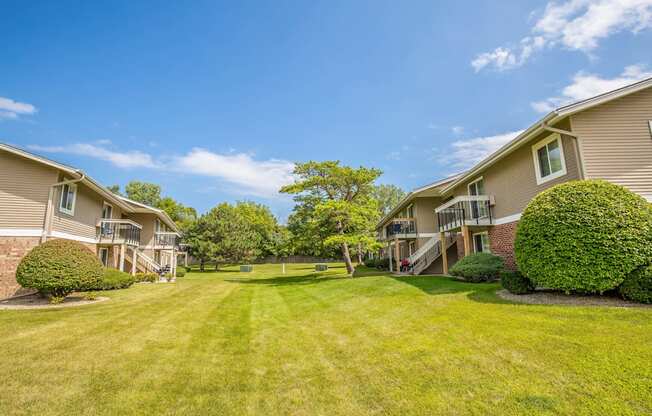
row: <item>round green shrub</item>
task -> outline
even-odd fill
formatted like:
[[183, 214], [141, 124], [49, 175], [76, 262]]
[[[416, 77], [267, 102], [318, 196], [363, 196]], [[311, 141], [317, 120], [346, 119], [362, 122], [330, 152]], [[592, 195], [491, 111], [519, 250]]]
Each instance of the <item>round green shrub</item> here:
[[94, 285], [85, 289], [87, 290], [111, 290], [128, 288], [136, 281], [135, 277], [129, 274], [116, 269], [105, 268], [103, 272], [103, 276], [101, 280]]
[[637, 302], [646, 303], [652, 303], [652, 264], [638, 269], [629, 274], [625, 279], [619, 289], [620, 294], [626, 299], [632, 300]]
[[177, 270], [176, 273], [176, 277], [184, 277], [185, 275], [185, 271], [181, 270]]
[[467, 281], [476, 283], [496, 280], [504, 267], [504, 261], [501, 257], [488, 253], [475, 253], [464, 257], [456, 263], [450, 268], [449, 273], [454, 276], [460, 277]]
[[570, 182], [555, 186], [541, 193], [533, 199], [525, 209], [518, 225], [515, 243], [515, 256], [519, 270], [538, 286], [566, 291], [591, 292], [603, 292], [618, 287], [629, 273], [652, 259], [652, 210], [644, 199], [623, 187], [601, 180], [587, 180]]
[[102, 277], [102, 266], [96, 255], [85, 246], [75, 241], [60, 239], [47, 241], [31, 250], [21, 261], [16, 272], [16, 280], [22, 287], [35, 289], [42, 294], [53, 297], [63, 297], [76, 290], [83, 290], [101, 281]]
[[518, 294], [526, 294], [531, 292], [534, 290], [534, 286], [530, 280], [526, 277], [522, 275], [519, 271], [504, 271], [500, 273], [501, 286], [511, 293]]

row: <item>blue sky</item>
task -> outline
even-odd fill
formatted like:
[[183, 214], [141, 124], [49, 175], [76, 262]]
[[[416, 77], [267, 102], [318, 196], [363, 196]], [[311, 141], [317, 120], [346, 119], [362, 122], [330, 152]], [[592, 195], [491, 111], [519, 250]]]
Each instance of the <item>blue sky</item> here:
[[466, 168], [555, 107], [652, 75], [652, 0], [575, 0], [550, 3], [543, 1], [435, 2], [431, 1], [225, 2], [3, 2], [0, 24], [3, 47], [0, 56], [0, 141], [14, 144], [80, 168], [104, 184], [124, 184], [133, 179], [160, 183], [165, 193], [203, 212], [221, 201], [249, 199], [269, 204], [278, 215], [285, 218], [293, 203], [274, 191], [289, 180], [293, 161], [340, 159], [344, 164], [374, 166], [384, 171], [381, 181], [410, 189]]

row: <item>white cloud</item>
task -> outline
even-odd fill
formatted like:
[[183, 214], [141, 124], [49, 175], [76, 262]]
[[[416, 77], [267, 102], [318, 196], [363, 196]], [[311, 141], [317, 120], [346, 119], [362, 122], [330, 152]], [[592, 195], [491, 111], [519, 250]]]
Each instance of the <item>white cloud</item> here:
[[91, 157], [107, 161], [121, 168], [135, 168], [139, 167], [152, 168], [157, 166], [151, 155], [140, 151], [135, 151], [119, 152], [110, 150], [94, 144], [84, 143], [78, 143], [74, 144], [61, 146], [46, 146], [32, 145], [26, 146], [32, 150], [53, 153], [65, 153]]
[[451, 129], [452, 132], [456, 135], [461, 135], [463, 132], [464, 134], [464, 127], [460, 126], [453, 126]]
[[194, 148], [183, 156], [167, 155], [155, 160], [151, 155], [137, 150], [122, 152], [110, 150], [97, 144], [101, 142], [111, 144], [107, 141], [97, 141], [92, 143], [77, 143], [69, 145], [55, 146], [49, 146], [31, 145], [27, 146], [31, 150], [50, 153], [64, 153], [90, 157], [107, 161], [120, 168], [151, 168], [168, 170], [181, 173], [216, 178], [234, 187], [233, 191], [242, 194], [269, 198], [278, 196], [278, 190], [283, 186], [293, 182], [294, 163], [283, 160], [272, 159], [260, 161], [253, 159], [252, 155], [241, 153], [234, 153], [222, 154], [199, 148]]
[[237, 187], [237, 192], [263, 197], [271, 197], [278, 196], [278, 190], [283, 186], [293, 182], [293, 175], [294, 163], [288, 161], [273, 159], [262, 161], [254, 160], [250, 155], [242, 153], [232, 154], [221, 154], [200, 148], [194, 148], [188, 154], [174, 159], [176, 168], [184, 172], [206, 176], [215, 177]]
[[652, 71], [647, 70], [643, 65], [632, 65], [625, 68], [621, 74], [613, 78], [603, 78], [597, 75], [580, 72], [573, 77], [572, 83], [563, 88], [561, 95], [530, 103], [533, 109], [538, 112], [545, 113], [562, 106], [596, 96], [603, 93], [614, 90], [652, 76]]
[[510, 141], [523, 132], [522, 130], [491, 136], [470, 138], [471, 139], [458, 140], [452, 143], [450, 151], [446, 152], [445, 161], [449, 164], [456, 168], [465, 169], [477, 163]]
[[523, 65], [536, 52], [544, 48], [561, 47], [571, 50], [576, 50], [588, 53], [598, 47], [601, 40], [619, 32], [628, 31], [635, 34], [652, 27], [652, 0], [570, 0], [563, 2], [548, 2], [541, 16], [535, 23], [530, 35], [521, 39], [518, 45], [498, 47], [492, 51], [480, 54], [470, 63], [477, 72], [489, 66], [501, 71], [510, 69]]
[[31, 115], [37, 112], [36, 107], [30, 104], [26, 103], [18, 102], [8, 98], [0, 97], [0, 119], [17, 119], [21, 115]]

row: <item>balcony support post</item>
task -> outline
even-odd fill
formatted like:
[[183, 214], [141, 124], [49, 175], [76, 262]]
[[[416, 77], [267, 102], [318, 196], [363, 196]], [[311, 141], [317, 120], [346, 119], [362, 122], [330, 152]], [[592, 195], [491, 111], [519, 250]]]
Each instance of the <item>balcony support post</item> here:
[[471, 252], [471, 242], [469, 228], [467, 225], [462, 225], [461, 229], [464, 243], [464, 256], [468, 256]]
[[387, 251], [388, 251], [389, 263], [389, 271], [392, 272], [393, 272], [393, 258], [392, 251], [391, 242], [388, 242]]
[[120, 257], [119, 270], [124, 272], [125, 258], [125, 256], [126, 244], [122, 243], [120, 247]]
[[397, 272], [400, 272], [401, 271], [400, 266], [401, 261], [400, 256], [400, 250], [398, 237], [395, 233], [395, 256], [396, 268]]
[[445, 232], [440, 232], [440, 243], [442, 259], [442, 273], [445, 275], [449, 274], [448, 273], [448, 266], [447, 249]]
[[132, 266], [131, 273], [134, 277], [136, 273], [137, 254], [137, 249], [134, 245], [132, 248], [133, 253], [132, 254]]

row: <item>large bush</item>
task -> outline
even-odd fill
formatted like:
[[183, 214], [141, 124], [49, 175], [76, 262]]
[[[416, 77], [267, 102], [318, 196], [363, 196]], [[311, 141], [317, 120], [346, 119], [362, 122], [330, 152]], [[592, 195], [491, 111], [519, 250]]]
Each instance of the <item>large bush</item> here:
[[504, 267], [504, 262], [502, 258], [488, 253], [475, 253], [464, 257], [452, 266], [449, 271], [450, 275], [461, 277], [466, 280], [472, 282], [483, 282], [496, 280]]
[[652, 265], [642, 267], [629, 274], [619, 288], [621, 295], [626, 299], [632, 300], [643, 303], [652, 303]]
[[534, 290], [534, 286], [530, 280], [526, 277], [522, 275], [519, 271], [503, 271], [500, 275], [501, 283], [502, 287], [509, 291], [510, 293], [519, 294], [524, 294], [532, 292]]
[[524, 211], [518, 226], [515, 244], [516, 261], [520, 270], [538, 286], [566, 291], [593, 292], [603, 292], [617, 287], [631, 271], [648, 262], [652, 257], [652, 211], [646, 201], [623, 187], [599, 180], [589, 180], [564, 183], [548, 189], [534, 198]]
[[116, 269], [109, 268], [105, 268], [103, 272], [103, 276], [101, 280], [92, 286], [84, 288], [87, 290], [107, 290], [122, 289], [130, 287], [136, 280], [134, 276]]
[[36, 289], [42, 294], [53, 297], [63, 297], [76, 290], [82, 290], [99, 282], [102, 278], [102, 266], [96, 255], [82, 244], [69, 240], [58, 239], [48, 241], [34, 248], [23, 258], [17, 269], [16, 280], [23, 287]]

